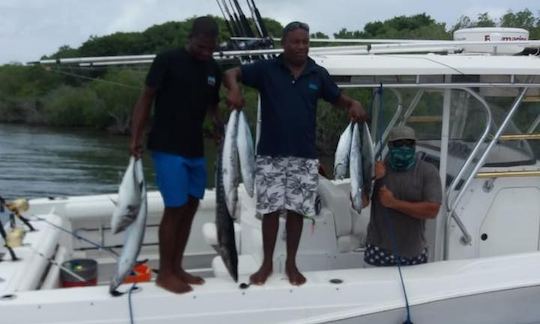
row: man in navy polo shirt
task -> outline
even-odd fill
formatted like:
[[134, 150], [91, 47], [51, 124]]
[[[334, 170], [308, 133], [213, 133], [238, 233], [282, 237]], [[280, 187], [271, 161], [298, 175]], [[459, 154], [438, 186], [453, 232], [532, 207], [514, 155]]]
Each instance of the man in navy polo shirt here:
[[228, 89], [228, 103], [233, 107], [239, 109], [243, 106], [244, 102], [238, 81], [257, 89], [261, 97], [261, 131], [257, 151], [256, 186], [257, 212], [264, 215], [262, 223], [264, 257], [260, 269], [249, 278], [252, 283], [263, 285], [272, 272], [272, 260], [279, 224], [279, 213], [286, 209], [287, 255], [285, 270], [291, 284], [302, 285], [307, 280], [299, 271], [296, 264], [296, 255], [300, 240], [304, 218], [314, 216], [318, 181], [318, 162], [316, 148], [316, 112], [317, 102], [320, 97], [337, 106], [348, 108], [351, 120], [365, 120], [367, 116], [360, 103], [342, 94], [325, 69], [308, 57], [309, 45], [309, 28], [307, 24], [293, 21], [284, 28], [282, 38], [283, 54], [272, 60], [262, 61], [232, 69], [225, 73], [224, 84]]
[[203, 142], [203, 123], [207, 111], [212, 114], [215, 125], [221, 124], [217, 113], [221, 75], [219, 67], [213, 59], [213, 53], [217, 45], [218, 25], [212, 17], [200, 17], [194, 20], [192, 29], [185, 47], [166, 51], [157, 55], [153, 62], [146, 79], [146, 86], [133, 111], [130, 151], [133, 156], [140, 158], [142, 154], [142, 139], [153, 102], [155, 102], [153, 122], [148, 139], [148, 147], [151, 151], [156, 173], [156, 181], [163, 199], [165, 207], [163, 216], [159, 229], [160, 270], [155, 283], [167, 290], [177, 293], [183, 293], [192, 290], [190, 284], [202, 284], [204, 280], [188, 273], [182, 268], [181, 263], [193, 220], [199, 201], [204, 195], [206, 183], [206, 175]]

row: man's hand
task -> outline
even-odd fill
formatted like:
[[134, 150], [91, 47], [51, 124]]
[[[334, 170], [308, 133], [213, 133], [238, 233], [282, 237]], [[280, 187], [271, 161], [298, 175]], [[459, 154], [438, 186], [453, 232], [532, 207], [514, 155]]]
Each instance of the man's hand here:
[[386, 174], [386, 168], [384, 162], [379, 160], [380, 161], [376, 161], [374, 169], [375, 177], [376, 180], [382, 179]]
[[348, 113], [351, 120], [357, 122], [363, 122], [368, 120], [368, 116], [366, 112], [364, 110], [362, 106], [359, 101], [353, 100], [352, 101], [349, 107]]
[[136, 158], [136, 159], [140, 159], [142, 157], [143, 151], [143, 146], [141, 142], [133, 138], [130, 140], [129, 151], [130, 149], [130, 154]]
[[241, 109], [244, 107], [245, 101], [240, 89], [238, 88], [234, 88], [229, 90], [227, 97], [227, 103], [231, 108], [236, 109]]
[[394, 196], [394, 195], [386, 186], [382, 186], [379, 191], [379, 199], [382, 205], [387, 208], [393, 208], [395, 205], [397, 200]]

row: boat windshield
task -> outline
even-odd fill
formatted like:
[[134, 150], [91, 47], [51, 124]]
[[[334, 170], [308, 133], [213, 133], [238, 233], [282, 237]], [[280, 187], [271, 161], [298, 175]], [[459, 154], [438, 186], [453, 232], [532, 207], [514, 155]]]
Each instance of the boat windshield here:
[[[445, 96], [445, 89], [422, 89], [402, 88], [393, 90], [387, 89], [383, 91], [382, 99], [376, 97], [380, 94], [375, 90], [373, 103], [377, 107], [371, 107], [372, 112], [379, 108], [378, 125], [371, 125], [375, 130], [374, 138], [384, 140], [384, 134], [396, 119], [395, 124], [405, 123], [415, 129], [418, 139], [418, 149], [426, 160], [439, 167], [441, 150], [441, 134], [443, 123], [443, 111]], [[471, 153], [487, 127], [488, 117], [486, 105], [470, 93], [462, 89], [448, 90], [450, 106], [448, 156], [447, 165], [449, 179], [457, 174]], [[497, 143], [492, 149], [484, 164], [485, 167], [505, 167], [535, 165], [540, 158], [540, 140], [532, 135], [540, 133], [540, 125], [533, 129], [534, 121], [540, 115], [540, 102], [526, 99], [520, 105]], [[472, 90], [483, 98], [491, 113], [491, 123], [487, 138], [480, 146], [482, 152], [488, 145], [507, 115], [513, 104], [518, 91], [514, 89], [504, 92], [505, 96], [496, 96], [492, 94], [484, 96], [477, 88]], [[400, 103], [403, 108], [398, 114]], [[516, 94], [516, 96], [509, 96], [508, 93]]]

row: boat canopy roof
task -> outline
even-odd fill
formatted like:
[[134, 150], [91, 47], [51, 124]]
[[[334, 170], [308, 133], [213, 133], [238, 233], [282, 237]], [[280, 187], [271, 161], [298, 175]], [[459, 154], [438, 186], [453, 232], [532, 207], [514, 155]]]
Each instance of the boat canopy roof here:
[[315, 61], [326, 68], [331, 75], [338, 76], [409, 75], [413, 76], [422, 75], [534, 75], [540, 75], [540, 58], [536, 56], [498, 56], [476, 55], [445, 55], [429, 54], [407, 55], [317, 55], [311, 56]]

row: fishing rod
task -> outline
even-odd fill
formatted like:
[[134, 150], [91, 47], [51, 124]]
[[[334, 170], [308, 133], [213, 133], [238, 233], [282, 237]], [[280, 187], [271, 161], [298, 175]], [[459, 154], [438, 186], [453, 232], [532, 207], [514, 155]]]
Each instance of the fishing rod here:
[[223, 16], [226, 26], [226, 27], [229, 32], [231, 36], [234, 36], [234, 33], [230, 24], [221, 5], [220, 4], [219, 0], [216, 0], [216, 1], [221, 12]]
[[228, 15], [229, 16], [229, 20], [231, 23], [231, 27], [232, 25], [233, 32], [232, 36], [240, 36], [241, 34], [238, 28], [238, 25], [231, 13], [228, 6], [226, 2], [226, 0], [222, 0], [223, 7]]
[[244, 28], [245, 34], [246, 32], [245, 36], [250, 37], [255, 37], [255, 33], [253, 32], [248, 20], [247, 19], [241, 7], [238, 2], [238, 0], [233, 0], [237, 10], [240, 16], [240, 20]]
[[267, 29], [262, 17], [254, 1], [255, 0], [251, 0], [252, 4], [258, 23], [260, 26], [261, 31], [262, 35], [260, 36], [267, 38], [269, 38], [272, 46], [273, 48], [273, 43], [269, 37], [268, 29]]
[[231, 0], [229, 0], [229, 4], [234, 17], [238, 27], [239, 33], [240, 35], [245, 36], [246, 34], [246, 32], [243, 27], [239, 17], [236, 11], [235, 12], [235, 7]]
[[263, 35], [258, 22], [255, 15], [254, 10], [249, 0], [246, 0], [248, 6], [251, 14], [251, 19], [253, 20], [258, 36], [262, 38], [263, 36], [261, 35]]

